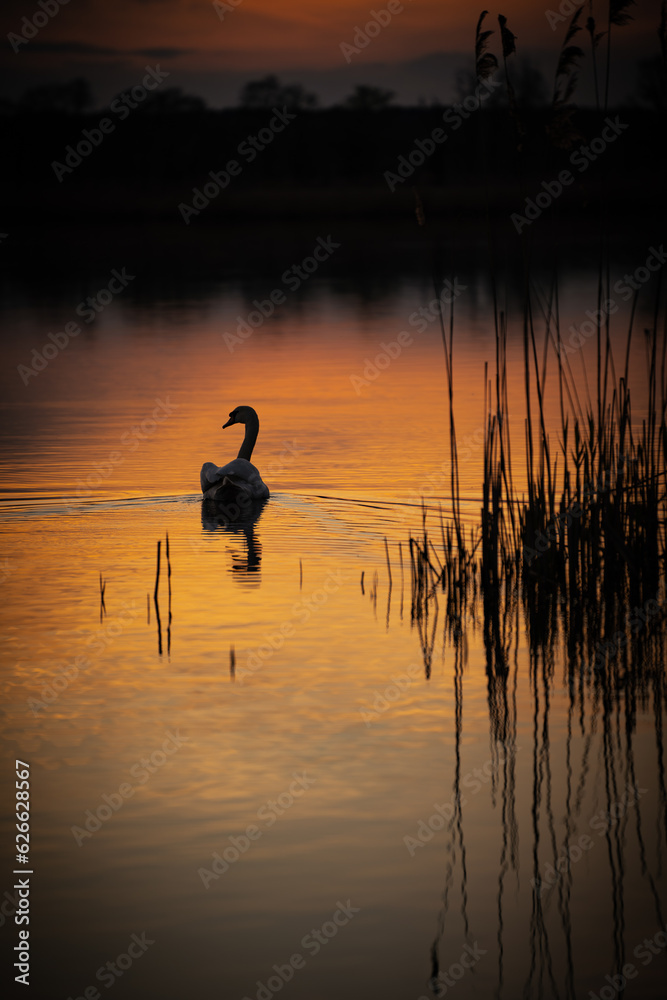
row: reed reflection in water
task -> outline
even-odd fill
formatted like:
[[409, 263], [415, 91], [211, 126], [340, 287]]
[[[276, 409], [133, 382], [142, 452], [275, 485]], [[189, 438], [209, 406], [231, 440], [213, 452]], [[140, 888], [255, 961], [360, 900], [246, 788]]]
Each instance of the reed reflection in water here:
[[[572, 637], [574, 627], [566, 607], [555, 594], [546, 624], [528, 634], [529, 648], [525, 650], [526, 619], [516, 587], [505, 586], [485, 615], [471, 583], [469, 594], [450, 602], [438, 587], [422, 606], [413, 607], [412, 622], [421, 637], [425, 676], [432, 672], [434, 646], [451, 650], [454, 746], [450, 790], [441, 801], [449, 804], [405, 841], [413, 857], [442, 827], [447, 840], [441, 904], [431, 951], [431, 988], [436, 997], [458, 980], [462, 941], [473, 942], [480, 913], [471, 912], [470, 897], [480, 902], [478, 866], [465, 845], [475, 822], [468, 819], [471, 799], [485, 787], [499, 813], [499, 827], [485, 844], [488, 851], [499, 833], [495, 905], [498, 931], [494, 950], [479, 939], [496, 965], [494, 996], [556, 997], [605, 996], [611, 982], [627, 982], [627, 996], [660, 997], [664, 972], [665, 891], [663, 870], [667, 811], [663, 740], [665, 647], [664, 591], [643, 607], [633, 607], [627, 591], [616, 595], [630, 625], [627, 641], [607, 645], [606, 655], [587, 662]], [[464, 684], [469, 644], [481, 630], [486, 662], [489, 758], [472, 769], [461, 760], [466, 742]], [[517, 947], [516, 902], [519, 890], [532, 900], [526, 928], [528, 943]], [[588, 606], [586, 633], [604, 636], [605, 607]], [[517, 810], [517, 763], [523, 764], [523, 810]], [[518, 726], [518, 715], [531, 709], [532, 726]], [[655, 776], [650, 782], [638, 775], [637, 751], [643, 772]], [[492, 897], [490, 885], [485, 887], [487, 907]], [[655, 958], [656, 968], [644, 970]], [[520, 678], [525, 664], [529, 677]]]
[[[666, 804], [662, 734], [664, 682], [667, 443], [665, 341], [662, 346], [662, 364], [658, 369], [658, 299], [652, 329], [645, 329], [647, 353], [646, 413], [638, 429], [632, 422], [628, 373], [633, 326], [631, 317], [623, 373], [617, 384], [608, 325], [604, 355], [600, 350], [602, 331], [598, 325], [597, 410], [589, 395], [582, 407], [560, 336], [557, 305], [546, 314], [541, 366], [529, 292], [524, 320], [526, 466], [523, 489], [517, 487], [507, 385], [507, 328], [504, 313], [495, 312], [496, 356], [495, 399], [484, 372], [486, 426], [481, 524], [467, 531], [461, 514], [454, 407], [454, 323], [441, 320], [450, 404], [450, 461], [452, 508], [446, 527], [440, 510], [440, 550], [429, 536], [424, 506], [421, 537], [410, 536], [412, 620], [418, 627], [427, 677], [431, 676], [439, 593], [445, 595], [444, 641], [454, 646], [455, 760], [446, 877], [438, 934], [432, 948], [432, 990], [444, 993], [441, 958], [455, 862], [460, 861], [462, 918], [465, 937], [469, 938], [467, 853], [463, 834], [460, 759], [462, 704], [460, 678], [476, 604], [483, 623], [493, 775], [501, 795], [503, 824], [498, 889], [498, 995], [504, 984], [503, 902], [507, 872], [519, 873], [515, 791], [517, 653], [522, 632], [526, 632], [532, 705], [532, 910], [530, 922], [530, 959], [523, 994], [575, 997], [581, 985], [574, 958], [577, 947], [572, 910], [573, 868], [595, 844], [589, 829], [605, 839], [609, 866], [611, 957], [603, 991], [614, 994], [638, 975], [628, 961], [625, 892], [628, 851], [634, 849], [658, 930], [654, 945], [663, 938], [664, 912], [657, 881], [662, 873]], [[654, 873], [648, 859], [641, 799], [650, 789], [639, 787], [635, 761], [635, 737], [638, 707], [652, 712], [656, 738], [655, 767], [659, 800], [655, 822], [657, 865]], [[568, 690], [562, 818], [557, 820], [550, 716], [557, 665], [562, 665]], [[543, 401], [549, 349], [553, 343], [558, 362], [561, 427], [555, 427], [562, 466], [553, 463]], [[581, 828], [590, 778], [592, 748], [601, 764], [605, 806]], [[539, 421], [534, 444], [532, 419], [534, 378]], [[581, 753], [573, 752], [573, 731], [578, 726]]]

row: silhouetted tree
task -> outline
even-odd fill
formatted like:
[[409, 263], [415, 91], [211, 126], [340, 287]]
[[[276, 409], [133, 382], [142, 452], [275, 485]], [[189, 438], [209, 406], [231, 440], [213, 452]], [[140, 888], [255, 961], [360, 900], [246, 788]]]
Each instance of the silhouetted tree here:
[[77, 78], [67, 83], [61, 84], [46, 84], [29, 90], [25, 92], [19, 103], [19, 109], [32, 112], [55, 111], [79, 114], [83, 112], [92, 105], [92, 94], [90, 84], [85, 78]]
[[275, 75], [271, 74], [257, 81], [251, 81], [244, 85], [240, 94], [240, 106], [246, 108], [271, 108], [275, 106], [286, 106], [292, 109], [312, 109], [318, 105], [318, 99], [316, 95], [307, 91], [301, 84], [282, 85]]
[[366, 85], [357, 85], [354, 91], [344, 102], [343, 106], [353, 110], [376, 111], [381, 110], [389, 106], [393, 100], [396, 92], [382, 88]]

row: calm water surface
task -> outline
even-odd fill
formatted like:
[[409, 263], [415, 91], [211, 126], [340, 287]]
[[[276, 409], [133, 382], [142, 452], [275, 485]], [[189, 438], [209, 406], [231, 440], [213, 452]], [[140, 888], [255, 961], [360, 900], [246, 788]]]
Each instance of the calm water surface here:
[[[198, 285], [191, 278], [143, 286], [140, 272], [89, 325], [76, 313], [78, 304], [107, 286], [123, 255], [71, 271], [64, 287], [16, 285], [4, 313], [2, 542], [3, 782], [9, 800], [15, 757], [31, 763], [32, 971], [44, 997], [75, 998], [94, 986], [117, 997], [294, 998], [382, 997], [409, 1000], [433, 996], [431, 975], [454, 997], [605, 997], [621, 967], [633, 964], [627, 997], [663, 998], [665, 977], [665, 798], [662, 681], [600, 695], [569, 682], [560, 640], [543, 662], [530, 656], [520, 607], [508, 618], [506, 673], [489, 674], [481, 608], [472, 608], [455, 649], [434, 602], [428, 622], [411, 622], [407, 535], [421, 523], [418, 497], [426, 495], [436, 536], [438, 502], [448, 514], [447, 409], [442, 344], [437, 321], [419, 333], [408, 317], [434, 297], [428, 281], [406, 269], [375, 284], [321, 267], [240, 344], [225, 338], [281, 283], [283, 269], [307, 256], [307, 241], [284, 251], [283, 266], [257, 274], [246, 262]], [[467, 264], [457, 273], [455, 390], [465, 516], [474, 525], [479, 509], [485, 361], [495, 370], [491, 291], [483, 269]], [[241, 428], [220, 429], [230, 409], [243, 402], [256, 407], [262, 424], [254, 459], [271, 490], [271, 500], [243, 524], [227, 525], [201, 506], [197, 478], [203, 460], [228, 461], [240, 447]], [[520, 300], [508, 286], [510, 400], [516, 400], [515, 457], [520, 466], [523, 444], [523, 381]], [[561, 326], [579, 326], [595, 303], [593, 267], [561, 273]], [[26, 382], [19, 369], [72, 320], [83, 330]], [[11, 822], [4, 831], [2, 936], [13, 945]], [[593, 366], [595, 345], [590, 341], [570, 359], [583, 400], [586, 392], [581, 361]], [[119, 977], [105, 967], [127, 952], [134, 933], [145, 944]], [[645, 358], [638, 338], [630, 376], [640, 384]], [[157, 615], [153, 597], [158, 539], [163, 555]], [[619, 298], [618, 337], [625, 337], [630, 306]], [[639, 307], [638, 331], [652, 310], [648, 300]], [[546, 409], [556, 416], [559, 398], [553, 390]], [[413, 335], [397, 353], [399, 332]], [[101, 618], [99, 574], [106, 581]], [[168, 533], [171, 577], [164, 562]]]

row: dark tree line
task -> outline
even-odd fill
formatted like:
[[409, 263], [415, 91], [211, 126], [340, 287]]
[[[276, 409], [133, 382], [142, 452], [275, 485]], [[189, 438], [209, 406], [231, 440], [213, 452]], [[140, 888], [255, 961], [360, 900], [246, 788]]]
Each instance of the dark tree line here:
[[[17, 102], [1, 101], [5, 112], [19, 112], [82, 114], [92, 111], [95, 103], [90, 83], [83, 77], [64, 83], [44, 84], [27, 90]], [[275, 106], [285, 106], [291, 110], [310, 111], [321, 109], [319, 97], [298, 83], [283, 84], [274, 73], [247, 83], [241, 89], [237, 106], [241, 109], [269, 109]], [[638, 61], [634, 103], [658, 111], [667, 110], [667, 73], [663, 59], [659, 55]], [[526, 109], [545, 107], [550, 103], [549, 87], [542, 71], [527, 56], [518, 59], [513, 89], [518, 105]], [[158, 88], [141, 105], [141, 113], [195, 113], [209, 110], [204, 98], [186, 93], [179, 87]], [[395, 91], [369, 85], [357, 85], [345, 99], [334, 106], [357, 111], [380, 111], [395, 105]], [[458, 70], [455, 79], [455, 90], [459, 101], [475, 91], [476, 77], [472, 70]], [[505, 91], [498, 91], [489, 102], [490, 106], [503, 104], [506, 99]], [[113, 99], [122, 98], [123, 91]]]

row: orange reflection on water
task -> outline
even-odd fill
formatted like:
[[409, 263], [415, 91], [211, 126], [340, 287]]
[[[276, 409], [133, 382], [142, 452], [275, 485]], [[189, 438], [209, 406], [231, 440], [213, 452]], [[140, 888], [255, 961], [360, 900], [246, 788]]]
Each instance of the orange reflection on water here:
[[[550, 858], [543, 845], [578, 837], [608, 800], [610, 782], [643, 784], [643, 827], [618, 824], [573, 873], [566, 919], [556, 902], [544, 902], [553, 965], [564, 968], [572, 953], [567, 929], [574, 926], [578, 984], [594, 990], [612, 964], [620, 885], [607, 859], [623, 858], [626, 923], [637, 936], [655, 933], [650, 882], [637, 845], [640, 828], [648, 858], [661, 857], [660, 776], [649, 699], [630, 728], [612, 733], [614, 708], [588, 700], [577, 718], [561, 652], [537, 664], [529, 655], [519, 614], [508, 623], [508, 675], [489, 672], [480, 611], [470, 617], [458, 655], [443, 635], [445, 594], [420, 629], [411, 622], [407, 533], [421, 523], [417, 497], [425, 488], [449, 510], [447, 411], [442, 346], [437, 326], [388, 351], [428, 293], [408, 281], [376, 307], [323, 286], [304, 302], [291, 303], [231, 353], [221, 335], [252, 307], [238, 292], [158, 313], [149, 322], [141, 312], [111, 313], [91, 339], [75, 343], [28, 388], [14, 384], [10, 401], [16, 415], [5, 455], [14, 493], [1, 525], [7, 562], [2, 599], [6, 750], [29, 756], [35, 775], [35, 836], [41, 850], [48, 967], [65, 996], [94, 980], [101, 931], [114, 956], [136, 922], [159, 942], [127, 979], [128, 997], [151, 995], [256, 995], [256, 984], [349, 896], [362, 912], [291, 985], [294, 998], [341, 994], [351, 977], [367, 995], [418, 996], [427, 988], [432, 945], [452, 962], [472, 934], [490, 957], [461, 988], [461, 999], [498, 987], [499, 936], [512, 961], [505, 968], [508, 995], [519, 995], [532, 961], [526, 929], [535, 913], [529, 877]], [[483, 363], [494, 359], [493, 329], [470, 298], [461, 297], [456, 311], [455, 408], [461, 455], [461, 487], [472, 522], [480, 502]], [[235, 457], [243, 430], [220, 426], [240, 402], [255, 406], [262, 424], [254, 459], [272, 491], [270, 502], [247, 524], [229, 526], [206, 513], [197, 490], [200, 464]], [[517, 468], [523, 451], [522, 343], [512, 330], [508, 374]], [[462, 782], [460, 824], [439, 828], [412, 856], [405, 847], [441, 805], [455, 801], [455, 781]], [[200, 876], [253, 823], [262, 834], [208, 889]], [[78, 845], [73, 833], [128, 781], [134, 792]], [[278, 812], [269, 803], [288, 800], [295, 773], [312, 777], [312, 785]], [[501, 726], [517, 747], [512, 772], [498, 756]], [[662, 988], [657, 963], [641, 983], [646, 996]], [[157, 624], [154, 594], [157, 540], [162, 541]], [[179, 734], [178, 752], [160, 758], [167, 733]], [[550, 390], [545, 407], [550, 421], [558, 416], [558, 396]], [[389, 362], [371, 379], [363, 372], [383, 354]], [[390, 594], [384, 538], [389, 546], [393, 584]], [[100, 573], [105, 587], [100, 621]]]

